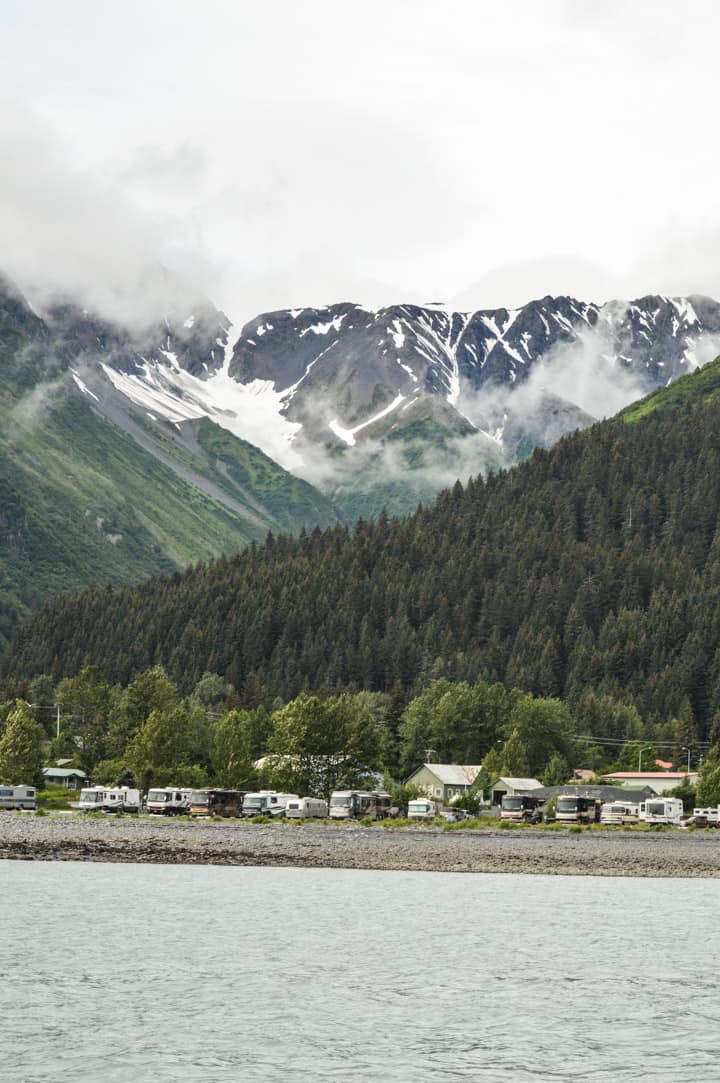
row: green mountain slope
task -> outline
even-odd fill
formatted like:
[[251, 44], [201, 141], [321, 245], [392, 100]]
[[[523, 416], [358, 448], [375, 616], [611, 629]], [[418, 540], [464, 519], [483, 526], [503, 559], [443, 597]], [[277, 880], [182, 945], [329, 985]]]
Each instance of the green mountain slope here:
[[660, 388], [645, 398], [625, 408], [619, 415], [626, 422], [633, 423], [646, 417], [655, 412], [679, 408], [694, 403], [713, 402], [720, 399], [720, 357], [708, 363], [701, 369], [678, 379], [666, 387]]
[[19, 631], [7, 671], [21, 677], [47, 671], [58, 677], [74, 673], [89, 659], [111, 679], [125, 683], [144, 666], [161, 661], [186, 689], [208, 668], [219, 671], [238, 687], [252, 674], [270, 694], [287, 699], [301, 690], [349, 685], [388, 691], [399, 683], [413, 690], [434, 676], [494, 680], [541, 695], [560, 696], [572, 704], [590, 692], [606, 693], [634, 704], [643, 716], [660, 724], [679, 716], [705, 735], [720, 704], [720, 399], [704, 394], [709, 374], [699, 372], [685, 386], [691, 392], [676, 409], [649, 411], [634, 424], [616, 418], [568, 438], [512, 470], [444, 492], [435, 505], [399, 522], [362, 523], [353, 533], [340, 525], [301, 539], [286, 537], [172, 578], [158, 577], [137, 588], [105, 594], [94, 590], [57, 600]]
[[14, 308], [0, 306], [0, 653], [20, 616], [48, 598], [91, 581], [129, 584], [155, 572], [168, 572], [263, 539], [269, 529], [294, 531], [337, 520], [332, 505], [309, 485], [289, 475], [257, 449], [205, 420], [176, 426], [153, 426], [137, 416], [133, 435], [99, 413], [100, 396], [80, 390], [62, 357], [52, 356], [41, 323], [12, 297]]

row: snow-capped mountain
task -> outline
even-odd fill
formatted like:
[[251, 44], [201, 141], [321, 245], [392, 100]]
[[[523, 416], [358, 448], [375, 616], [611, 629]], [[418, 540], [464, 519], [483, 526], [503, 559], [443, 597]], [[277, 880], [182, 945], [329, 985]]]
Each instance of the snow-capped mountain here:
[[438, 305], [402, 305], [373, 309], [351, 303], [264, 313], [236, 330], [225, 315], [206, 301], [191, 312], [165, 316], [140, 334], [113, 325], [70, 304], [56, 305], [44, 316], [58, 350], [66, 357], [78, 387], [117, 422], [131, 408], [152, 424], [175, 426], [205, 416], [258, 447], [287, 469], [317, 483], [328, 495], [404, 481], [409, 506], [452, 480], [512, 462], [673, 379], [720, 352], [720, 304], [708, 298], [649, 296], [633, 301], [595, 305], [566, 297], [544, 297], [520, 308], [455, 312]]

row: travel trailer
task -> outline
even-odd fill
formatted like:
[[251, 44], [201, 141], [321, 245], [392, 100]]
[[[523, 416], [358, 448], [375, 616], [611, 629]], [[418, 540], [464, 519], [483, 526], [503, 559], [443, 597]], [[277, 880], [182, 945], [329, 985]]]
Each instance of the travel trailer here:
[[641, 802], [639, 806], [639, 819], [650, 824], [670, 824], [679, 825], [683, 816], [683, 803], [679, 798], [659, 797], [653, 797]]
[[243, 805], [243, 816], [254, 816], [258, 815], [281, 818], [285, 816], [288, 802], [292, 800], [298, 801], [300, 795], [264, 790], [246, 793]]
[[391, 803], [390, 795], [383, 791], [364, 791], [342, 790], [332, 792], [330, 803], [330, 819], [361, 819], [366, 817], [377, 820], [386, 818], [389, 814]]
[[218, 789], [192, 790], [189, 801], [189, 811], [191, 816], [210, 816], [214, 815], [226, 817], [238, 817], [243, 814], [245, 793], [241, 791]]
[[0, 809], [13, 810], [32, 810], [36, 809], [36, 791], [34, 787], [21, 784], [22, 785], [0, 785]]
[[628, 824], [637, 823], [639, 818], [639, 808], [637, 804], [628, 803], [620, 801], [604, 802], [601, 810], [600, 821], [603, 824]]
[[558, 795], [556, 799], [556, 822], [584, 823], [599, 823], [602, 802], [598, 799], [572, 794], [564, 793]]
[[139, 812], [140, 806], [140, 797], [139, 790], [135, 788], [125, 787], [115, 787], [106, 789], [104, 798], [102, 804], [102, 811], [107, 812], [116, 812], [135, 813]]
[[720, 806], [716, 807], [694, 808], [691, 821], [695, 826], [702, 827], [707, 827], [720, 828]]
[[502, 797], [500, 820], [520, 821], [536, 823], [542, 821], [542, 814], [541, 807], [544, 801], [538, 797], [526, 794], [519, 794], [511, 795], [507, 794]]
[[438, 815], [438, 808], [436, 803], [427, 798], [414, 798], [408, 802], [407, 818], [412, 820], [421, 821], [431, 821]]
[[148, 791], [145, 807], [148, 814], [161, 815], [173, 815], [188, 814], [190, 809], [190, 802], [192, 791], [188, 789], [180, 789], [171, 787], [153, 788]]
[[300, 819], [301, 818], [326, 818], [328, 815], [328, 805], [326, 801], [322, 799], [311, 797], [296, 798], [298, 799], [289, 800], [286, 806], [286, 818]]
[[82, 812], [138, 812], [140, 805], [140, 795], [137, 789], [126, 787], [110, 787], [96, 786], [81, 789], [78, 807]]

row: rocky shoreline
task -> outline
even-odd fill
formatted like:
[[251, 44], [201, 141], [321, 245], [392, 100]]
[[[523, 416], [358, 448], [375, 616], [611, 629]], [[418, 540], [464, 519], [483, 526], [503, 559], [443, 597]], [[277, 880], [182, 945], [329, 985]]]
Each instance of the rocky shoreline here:
[[79, 816], [2, 813], [0, 817], [0, 859], [52, 861], [68, 860], [112, 862], [316, 867], [396, 870], [614, 876], [720, 878], [720, 832], [589, 830], [581, 831], [483, 828], [458, 831], [427, 827], [385, 828], [379, 825], [300, 823], [251, 824], [243, 821], [205, 822], [122, 817], [91, 818]]

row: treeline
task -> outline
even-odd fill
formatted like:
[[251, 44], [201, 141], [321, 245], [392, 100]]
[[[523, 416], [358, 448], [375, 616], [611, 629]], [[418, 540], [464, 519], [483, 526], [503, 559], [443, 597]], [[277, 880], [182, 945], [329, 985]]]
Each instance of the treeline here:
[[[205, 673], [190, 694], [184, 697], [162, 667], [153, 667], [134, 678], [126, 687], [111, 686], [94, 667], [86, 667], [79, 675], [56, 684], [43, 674], [0, 705], [0, 780], [17, 783], [38, 779], [41, 762], [68, 759], [84, 769], [96, 783], [132, 783], [146, 790], [152, 785], [219, 786], [246, 790], [261, 785], [325, 797], [336, 787], [377, 785], [378, 775], [385, 775], [388, 785], [402, 783], [423, 761], [483, 765], [477, 786], [486, 787], [501, 775], [537, 777], [549, 785], [566, 783], [578, 765], [600, 774], [613, 769], [635, 769], [640, 748], [648, 765], [661, 752], [683, 763], [688, 747], [696, 764], [700, 754], [687, 720], [679, 719], [655, 725], [642, 721], [634, 707], [608, 697], [584, 696], [573, 710], [557, 699], [534, 696], [496, 683], [437, 680], [408, 700], [398, 684], [391, 693], [361, 692], [320, 696], [303, 693], [289, 702], [246, 704], [222, 676]], [[711, 729], [714, 743], [720, 738], [720, 714]]]
[[416, 693], [434, 679], [498, 682], [540, 696], [564, 699], [572, 708], [591, 692], [631, 703], [649, 723], [662, 723], [682, 715], [705, 737], [720, 703], [720, 404], [710, 401], [652, 414], [634, 425], [614, 420], [562, 441], [550, 451], [539, 450], [521, 467], [444, 492], [434, 506], [401, 521], [360, 522], [354, 530], [339, 526], [296, 538], [269, 536], [264, 545], [128, 589], [92, 588], [45, 606], [18, 632], [5, 671], [24, 678], [45, 672], [58, 679], [93, 663], [107, 680], [125, 685], [140, 671], [159, 663], [187, 694], [206, 671], [219, 673], [235, 688], [286, 702], [306, 690], [326, 695], [344, 689]]

